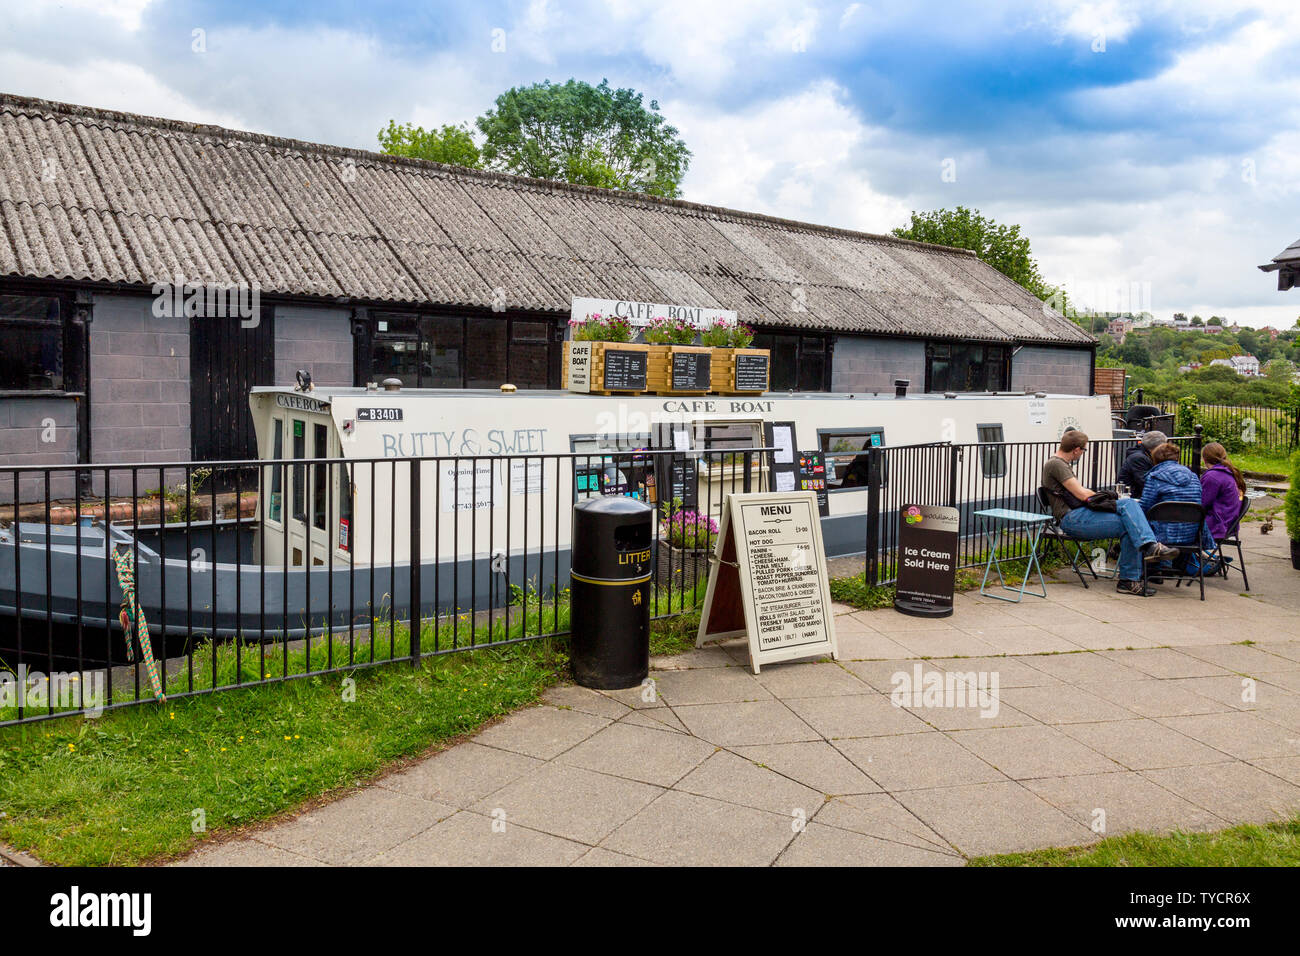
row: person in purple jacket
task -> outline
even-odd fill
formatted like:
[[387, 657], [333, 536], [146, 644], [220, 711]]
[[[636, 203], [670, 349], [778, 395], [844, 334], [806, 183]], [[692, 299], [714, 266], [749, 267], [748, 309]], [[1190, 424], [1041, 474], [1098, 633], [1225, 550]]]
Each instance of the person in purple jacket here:
[[1226, 450], [1219, 442], [1210, 442], [1202, 448], [1202, 457], [1205, 467], [1201, 475], [1202, 501], [1205, 508], [1207, 529], [1216, 541], [1221, 540], [1234, 525], [1240, 513], [1245, 496], [1246, 486], [1242, 473], [1228, 458]]

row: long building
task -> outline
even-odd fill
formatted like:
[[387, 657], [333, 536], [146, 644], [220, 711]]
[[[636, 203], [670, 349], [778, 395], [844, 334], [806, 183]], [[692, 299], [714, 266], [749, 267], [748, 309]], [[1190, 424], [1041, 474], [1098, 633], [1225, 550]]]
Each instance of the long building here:
[[559, 387], [562, 345], [573, 299], [585, 297], [730, 310], [759, 330], [756, 346], [773, 349], [772, 387], [777, 390], [890, 391], [897, 377], [924, 391], [1045, 391], [1091, 395], [1095, 340], [968, 251], [691, 203], [491, 173], [208, 126], [0, 94], [0, 466], [233, 459], [256, 453], [246, 398], [250, 386], [288, 383], [302, 367], [320, 384], [352, 386], [392, 376], [421, 387]]

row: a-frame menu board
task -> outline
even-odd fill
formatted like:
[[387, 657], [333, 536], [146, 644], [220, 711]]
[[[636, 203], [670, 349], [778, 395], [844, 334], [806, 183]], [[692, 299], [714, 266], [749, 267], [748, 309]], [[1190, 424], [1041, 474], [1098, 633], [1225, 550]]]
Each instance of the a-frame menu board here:
[[838, 658], [816, 494], [811, 492], [728, 494], [723, 512], [697, 638], [697, 647], [708, 640], [745, 635], [748, 639], [752, 671], [757, 675], [762, 664], [827, 655]]

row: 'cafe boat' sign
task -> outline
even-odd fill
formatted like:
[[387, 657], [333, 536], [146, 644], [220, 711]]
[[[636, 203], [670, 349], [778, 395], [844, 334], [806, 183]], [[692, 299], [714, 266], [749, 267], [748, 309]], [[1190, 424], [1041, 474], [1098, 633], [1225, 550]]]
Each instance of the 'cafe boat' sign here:
[[574, 297], [571, 306], [571, 319], [576, 322], [585, 322], [591, 315], [614, 316], [626, 319], [635, 329], [647, 326], [655, 318], [682, 319], [701, 329], [710, 327], [720, 319], [735, 323], [738, 315], [735, 311], [694, 306], [672, 305], [620, 300], [611, 300]]

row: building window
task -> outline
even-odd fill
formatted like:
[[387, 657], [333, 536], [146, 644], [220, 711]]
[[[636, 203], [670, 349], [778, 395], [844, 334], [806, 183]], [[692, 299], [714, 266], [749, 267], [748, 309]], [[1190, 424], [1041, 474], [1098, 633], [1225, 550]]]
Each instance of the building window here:
[[0, 351], [0, 390], [31, 391], [65, 389], [64, 364], [64, 324], [60, 299], [55, 296], [0, 295], [0, 335], [5, 345]]
[[1007, 458], [1002, 424], [977, 424], [977, 442], [994, 446], [980, 449], [980, 457], [982, 473], [985, 478], [1000, 478], [1007, 474]]
[[558, 345], [550, 339], [555, 324], [547, 320], [497, 317], [420, 316], [380, 313], [374, 317], [370, 339], [369, 368], [358, 368], [358, 384], [396, 377], [407, 387], [434, 388], [497, 388], [506, 381], [526, 390], [548, 388], [552, 366], [558, 367]]
[[752, 348], [767, 349], [771, 351], [770, 388], [774, 391], [822, 392], [827, 390], [826, 376], [827, 364], [827, 338], [823, 335], [807, 335], [765, 333], [756, 335], [752, 344]]
[[926, 346], [926, 392], [993, 392], [1007, 390], [1007, 350], [1001, 346], [955, 343], [931, 343]]

